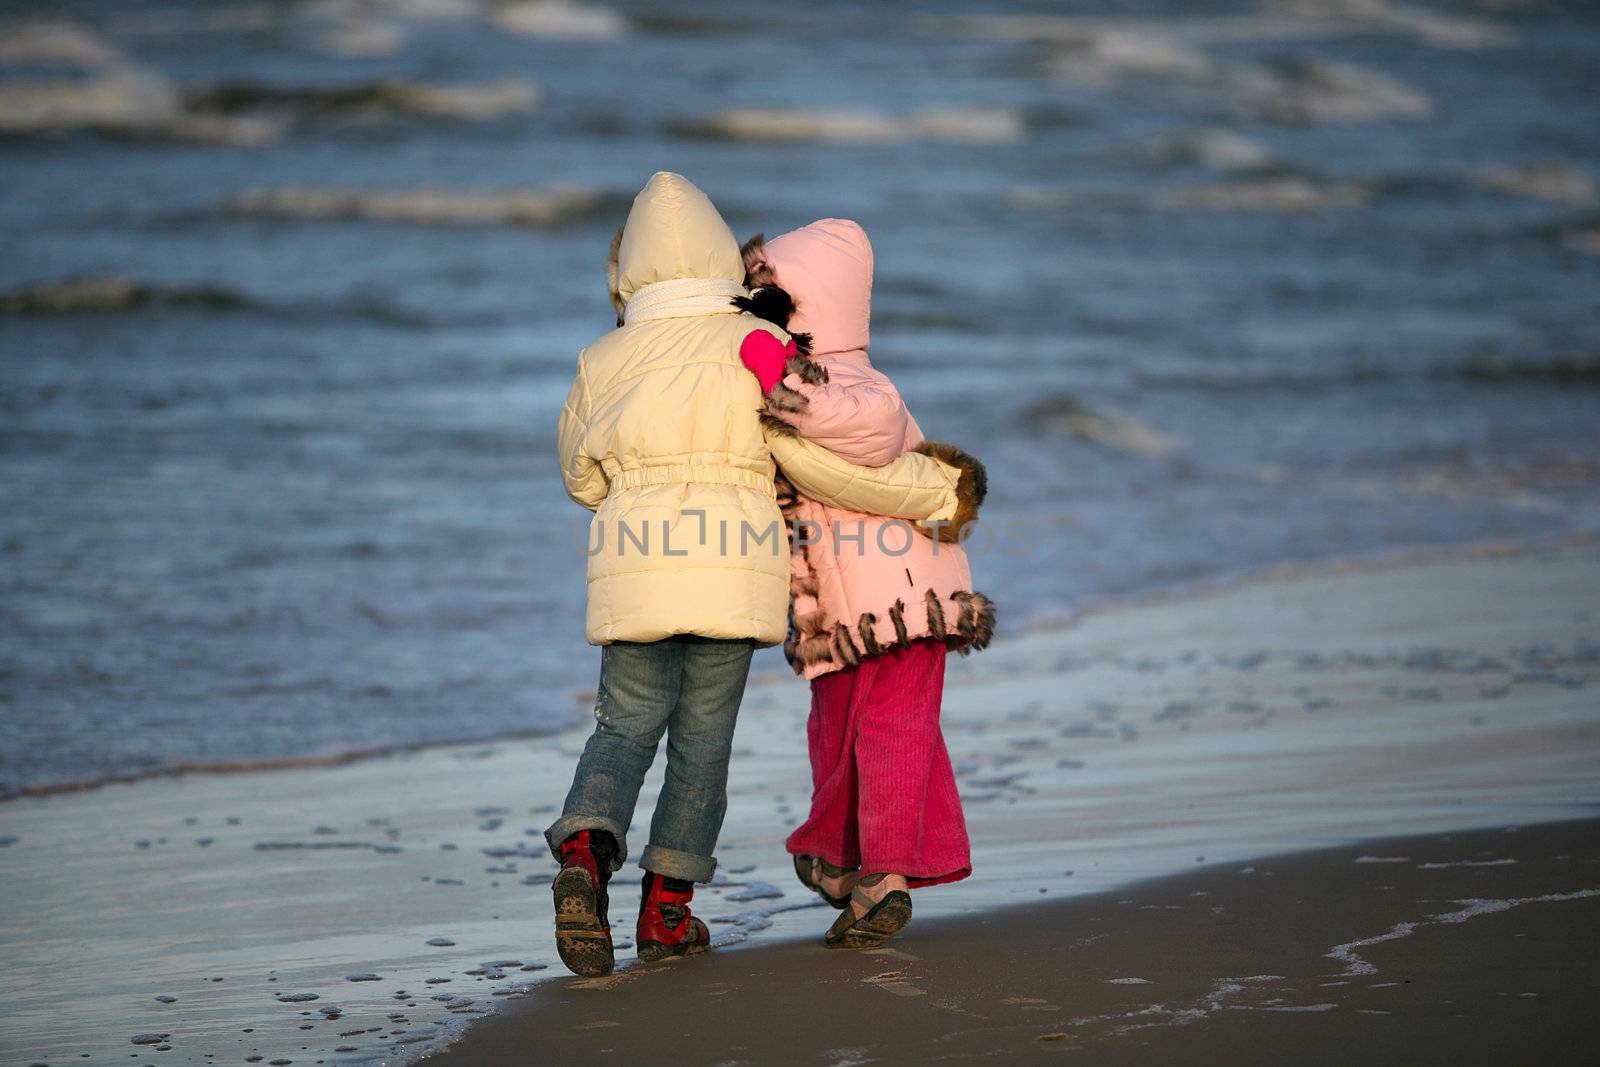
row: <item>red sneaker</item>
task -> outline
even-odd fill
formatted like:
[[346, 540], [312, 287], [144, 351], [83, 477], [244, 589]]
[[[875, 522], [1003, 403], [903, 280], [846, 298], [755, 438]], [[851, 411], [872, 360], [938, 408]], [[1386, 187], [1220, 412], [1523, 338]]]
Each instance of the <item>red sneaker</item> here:
[[560, 847], [562, 867], [552, 884], [555, 914], [557, 951], [562, 961], [573, 973], [588, 977], [598, 977], [610, 974], [614, 966], [614, 950], [608, 919], [608, 901], [607, 886], [611, 871], [606, 844], [614, 855], [615, 848], [606, 832], [585, 830], [572, 835]]
[[681, 890], [667, 888], [668, 880], [653, 872], [647, 872], [644, 878], [641, 906], [636, 933], [636, 943], [639, 959], [652, 961], [704, 952], [709, 946], [709, 933], [704, 923], [692, 915], [688, 906], [693, 896], [693, 884], [673, 880], [675, 884], [688, 886]]

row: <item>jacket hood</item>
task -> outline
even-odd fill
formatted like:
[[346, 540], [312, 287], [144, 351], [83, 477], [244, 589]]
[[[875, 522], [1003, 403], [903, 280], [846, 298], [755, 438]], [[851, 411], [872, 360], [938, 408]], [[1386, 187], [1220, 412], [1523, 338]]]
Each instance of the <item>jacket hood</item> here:
[[739, 284], [745, 275], [738, 242], [709, 198], [698, 187], [677, 173], [657, 171], [636, 197], [626, 221], [612, 243], [608, 280], [611, 296], [619, 315], [635, 292], [653, 283], [681, 279], [723, 279]]
[[787, 327], [790, 332], [810, 334], [812, 353], [821, 354], [866, 350], [870, 342], [870, 313], [874, 258], [872, 247], [863, 229], [852, 220], [823, 219], [765, 242], [762, 252], [775, 284], [787, 291], [796, 305]]

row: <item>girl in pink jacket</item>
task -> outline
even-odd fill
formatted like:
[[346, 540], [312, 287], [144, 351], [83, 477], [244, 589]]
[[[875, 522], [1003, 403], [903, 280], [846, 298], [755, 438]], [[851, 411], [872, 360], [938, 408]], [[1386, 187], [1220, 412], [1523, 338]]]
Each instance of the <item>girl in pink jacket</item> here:
[[[786, 842], [801, 880], [843, 912], [825, 936], [829, 946], [859, 947], [880, 944], [910, 921], [910, 888], [955, 881], [970, 874], [969, 845], [956, 782], [939, 724], [946, 654], [985, 648], [993, 633], [994, 609], [987, 597], [973, 591], [968, 563], [952, 528], [932, 538], [900, 520], [835, 509], [780, 486], [780, 501], [791, 524], [791, 613], [786, 652], [793, 667], [812, 682], [808, 735], [814, 792], [809, 817]], [[957, 449], [926, 442], [893, 384], [868, 359], [873, 252], [864, 230], [851, 220], [825, 219], [767, 242], [758, 236], [744, 246], [750, 309], [784, 326], [795, 340], [785, 347], [769, 334], [752, 335], [741, 354], [766, 391], [770, 426], [803, 436], [858, 464], [881, 467], [909, 449], [925, 450], [962, 469], [963, 508], [955, 523], [975, 515], [985, 489], [982, 465]]]

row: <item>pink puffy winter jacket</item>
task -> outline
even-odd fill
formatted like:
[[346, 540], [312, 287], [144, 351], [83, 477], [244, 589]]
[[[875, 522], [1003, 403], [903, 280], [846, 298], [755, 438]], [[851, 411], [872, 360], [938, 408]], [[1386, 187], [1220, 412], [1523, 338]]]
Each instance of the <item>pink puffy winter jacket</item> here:
[[[862, 658], [928, 636], [961, 651], [985, 648], [992, 635], [995, 609], [987, 597], [973, 591], [967, 558], [959, 544], [938, 541], [898, 520], [842, 510], [799, 495], [791, 488], [779, 498], [796, 532], [791, 559], [791, 622], [785, 648], [792, 666], [808, 678], [857, 665]], [[851, 220], [825, 219], [763, 243], [757, 238], [746, 246], [746, 264], [756, 278], [785, 290], [795, 304], [786, 328], [801, 341], [809, 334], [809, 358], [816, 366], [796, 366], [769, 395], [768, 410], [808, 439], [857, 464], [878, 467], [923, 444], [923, 436], [893, 384], [868, 359], [873, 252], [864, 230]], [[977, 463], [957, 452], [962, 462]]]

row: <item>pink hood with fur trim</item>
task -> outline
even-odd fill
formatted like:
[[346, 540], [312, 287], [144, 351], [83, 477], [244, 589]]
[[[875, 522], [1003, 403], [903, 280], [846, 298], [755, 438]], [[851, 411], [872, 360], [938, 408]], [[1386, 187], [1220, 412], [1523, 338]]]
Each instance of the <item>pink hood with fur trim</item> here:
[[[928, 636], [961, 651], [985, 647], [992, 633], [994, 609], [986, 597], [972, 591], [968, 560], [959, 545], [939, 542], [897, 520], [842, 510], [780, 488], [780, 501], [796, 527], [819, 534], [813, 544], [795, 544], [791, 559], [791, 621], [786, 650], [796, 670], [810, 677], [857, 665], [863, 657]], [[769, 413], [790, 424], [798, 434], [857, 464], [880, 467], [924, 440], [894, 385], [868, 359], [873, 258], [872, 247], [860, 225], [848, 220], [825, 219], [776, 238], [755, 251], [796, 306], [787, 326], [792, 335], [809, 334], [811, 359], [826, 374], [788, 374], [769, 401]]]

